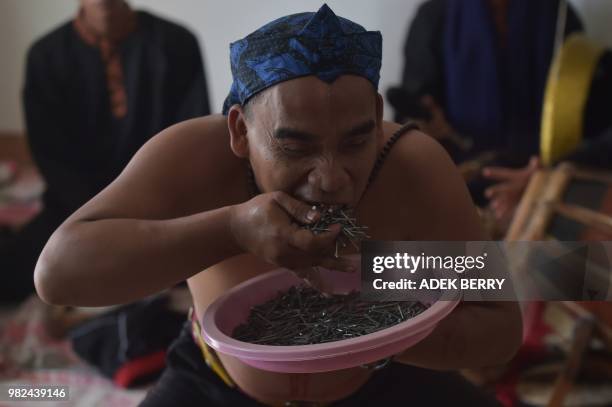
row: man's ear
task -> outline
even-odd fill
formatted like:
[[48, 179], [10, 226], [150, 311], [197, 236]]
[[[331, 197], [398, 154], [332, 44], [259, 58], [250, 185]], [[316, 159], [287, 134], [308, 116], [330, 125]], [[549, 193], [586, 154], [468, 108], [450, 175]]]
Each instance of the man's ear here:
[[227, 119], [230, 136], [230, 146], [235, 155], [241, 158], [248, 158], [249, 153], [247, 133], [246, 117], [241, 106], [236, 104], [231, 107], [228, 112]]

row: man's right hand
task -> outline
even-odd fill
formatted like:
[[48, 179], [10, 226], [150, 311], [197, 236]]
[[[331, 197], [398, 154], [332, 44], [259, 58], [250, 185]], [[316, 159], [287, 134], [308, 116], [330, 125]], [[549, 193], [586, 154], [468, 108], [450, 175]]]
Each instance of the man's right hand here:
[[295, 270], [301, 270], [315, 266], [319, 266], [340, 271], [355, 271], [349, 262], [341, 258], [334, 258], [335, 242], [341, 228], [339, 224], [330, 225], [328, 232], [323, 232], [316, 235], [311, 231], [300, 226], [312, 223], [317, 221], [321, 215], [309, 205], [292, 197], [281, 191], [276, 191], [259, 195], [243, 203], [231, 207], [230, 224], [231, 232], [236, 243], [240, 248], [261, 258], [269, 263]]

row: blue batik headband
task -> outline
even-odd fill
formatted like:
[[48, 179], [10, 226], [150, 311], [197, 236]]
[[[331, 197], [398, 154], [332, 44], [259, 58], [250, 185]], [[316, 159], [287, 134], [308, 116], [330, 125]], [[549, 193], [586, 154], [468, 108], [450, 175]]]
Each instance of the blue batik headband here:
[[362, 26], [336, 15], [325, 3], [316, 13], [301, 13], [282, 17], [263, 26], [243, 39], [230, 44], [230, 58], [233, 81], [229, 94], [224, 103], [223, 114], [227, 114], [230, 107], [235, 104], [243, 105], [251, 97], [263, 90], [277, 83], [304, 76], [313, 75], [326, 82], [331, 82], [343, 74], [352, 74], [361, 76], [367, 79], [378, 89], [382, 52], [382, 37], [379, 31], [366, 31]]

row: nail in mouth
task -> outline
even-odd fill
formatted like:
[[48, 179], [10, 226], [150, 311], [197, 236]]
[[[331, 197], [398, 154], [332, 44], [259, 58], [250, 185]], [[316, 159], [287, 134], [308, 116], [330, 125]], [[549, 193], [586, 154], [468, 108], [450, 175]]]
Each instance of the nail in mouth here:
[[341, 227], [341, 231], [336, 242], [336, 246], [335, 257], [338, 257], [338, 246], [344, 247], [349, 243], [359, 250], [359, 244], [361, 240], [366, 239], [371, 237], [366, 233], [367, 226], [358, 225], [357, 221], [353, 214], [353, 210], [343, 205], [335, 205], [315, 204], [312, 209], [317, 209], [322, 213], [319, 221], [303, 226], [316, 234], [318, 234], [329, 230], [330, 225], [338, 223]]

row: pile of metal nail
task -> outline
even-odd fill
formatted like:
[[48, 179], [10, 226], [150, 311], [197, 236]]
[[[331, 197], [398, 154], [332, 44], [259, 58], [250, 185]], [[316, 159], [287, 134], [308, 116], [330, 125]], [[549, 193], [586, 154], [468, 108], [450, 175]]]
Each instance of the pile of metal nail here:
[[422, 303], [414, 301], [392, 302], [367, 302], [359, 299], [359, 295], [356, 291], [346, 295], [324, 296], [314, 288], [303, 285], [295, 286], [284, 292], [279, 292], [278, 296], [260, 305], [253, 307], [247, 321], [234, 330], [232, 337], [241, 341], [257, 344], [289, 346], [315, 344], [342, 340], [372, 333], [390, 327], [422, 313], [426, 308]]
[[366, 232], [368, 226], [362, 226], [358, 225], [351, 209], [344, 207], [327, 206], [322, 204], [312, 206], [312, 210], [317, 210], [322, 214], [317, 222], [305, 225], [304, 227], [310, 230], [315, 234], [328, 231], [330, 226], [337, 223], [341, 225], [341, 231], [336, 242], [336, 258], [338, 254], [339, 247], [344, 248], [348, 243], [352, 244], [355, 248], [359, 249], [359, 242], [364, 239], [369, 238]]

